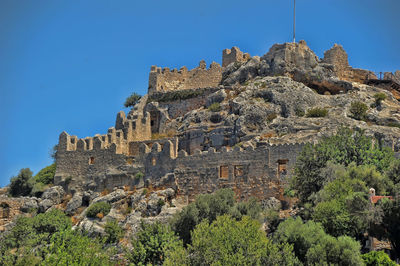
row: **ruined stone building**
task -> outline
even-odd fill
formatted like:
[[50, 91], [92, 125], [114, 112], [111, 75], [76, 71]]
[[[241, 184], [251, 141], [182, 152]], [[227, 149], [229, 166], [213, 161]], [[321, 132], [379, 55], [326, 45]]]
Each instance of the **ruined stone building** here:
[[[283, 121], [312, 121], [296, 116], [298, 108], [306, 109], [328, 101], [328, 97], [314, 93], [310, 88], [326, 95], [327, 91], [333, 94], [352, 90], [357, 82], [364, 84], [376, 76], [370, 71], [354, 69], [349, 66], [347, 55], [341, 46], [336, 45], [320, 60], [303, 41], [295, 44], [291, 43], [276, 45], [263, 57], [254, 56], [241, 52], [237, 46], [222, 52], [222, 66], [214, 62], [208, 68], [203, 60], [196, 69], [189, 70], [184, 66], [179, 70], [152, 66], [150, 70], [148, 92], [127, 115], [122, 111], [117, 114], [115, 126], [110, 128], [106, 134], [83, 138], [72, 136], [64, 132], [60, 135], [56, 160], [57, 165], [55, 183], [72, 192], [84, 189], [100, 191], [118, 186], [134, 186], [175, 187], [179, 194], [191, 200], [200, 193], [209, 193], [221, 188], [232, 188], [241, 199], [255, 196], [262, 200], [272, 196], [282, 198], [284, 186], [292, 172], [297, 156], [306, 142], [314, 142], [321, 134], [321, 129], [315, 129], [319, 125], [314, 125], [302, 133]], [[296, 100], [292, 92], [291, 97], [283, 96], [281, 87], [288, 91], [296, 89], [304, 100]], [[389, 141], [394, 141], [391, 134]], [[343, 106], [350, 105], [344, 101]]]

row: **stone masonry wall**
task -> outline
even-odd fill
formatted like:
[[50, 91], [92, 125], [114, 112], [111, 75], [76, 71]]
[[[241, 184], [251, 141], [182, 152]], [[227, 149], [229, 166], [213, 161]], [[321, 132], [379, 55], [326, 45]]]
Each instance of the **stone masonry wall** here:
[[179, 90], [192, 89], [216, 87], [220, 84], [222, 77], [222, 67], [217, 63], [213, 62], [208, 69], [204, 60], [199, 63], [199, 67], [189, 70], [185, 67], [183, 67], [178, 71], [177, 69], [173, 69], [171, 72], [169, 68], [161, 68], [156, 66], [152, 66], [149, 76], [149, 84], [148, 93], [151, 94], [157, 92], [165, 92]]
[[176, 157], [171, 149], [172, 144], [162, 147], [157, 144], [153, 144], [151, 151], [148, 147], [142, 148], [147, 151], [144, 159], [144, 163], [146, 171], [146, 178], [150, 179], [151, 183], [155, 183], [161, 179], [171, 174], [175, 175], [175, 183], [170, 185], [177, 185], [179, 195], [188, 197], [189, 201], [193, 200], [196, 195], [203, 193], [210, 193], [222, 188], [232, 188], [240, 198], [246, 199], [252, 195], [260, 199], [266, 199], [273, 196], [283, 198], [283, 187], [294, 166], [296, 158], [305, 144], [292, 144], [260, 146], [255, 149], [250, 147], [244, 150], [237, 147], [233, 150], [229, 150], [225, 146], [220, 152], [216, 152], [214, 148], [204, 151], [197, 150], [194, 154], [189, 156], [186, 151], [181, 150]]
[[222, 67], [227, 67], [229, 64], [237, 62], [246, 62], [251, 58], [250, 54], [246, 53], [244, 53], [237, 47], [232, 47], [231, 49], [227, 49], [223, 50], [222, 59]]
[[5, 229], [5, 225], [6, 225], [14, 220], [13, 219], [22, 213], [20, 209], [21, 207], [24, 203], [25, 199], [23, 198], [13, 198], [5, 196], [0, 196], [0, 232], [4, 231]]
[[324, 53], [324, 57], [321, 62], [334, 65], [335, 69], [335, 74], [341, 79], [345, 80], [358, 82], [363, 83], [368, 79], [372, 79], [376, 78], [375, 74], [371, 71], [360, 69], [355, 69], [350, 66], [348, 60], [348, 56], [346, 52], [341, 45], [335, 44], [332, 48], [328, 50]]

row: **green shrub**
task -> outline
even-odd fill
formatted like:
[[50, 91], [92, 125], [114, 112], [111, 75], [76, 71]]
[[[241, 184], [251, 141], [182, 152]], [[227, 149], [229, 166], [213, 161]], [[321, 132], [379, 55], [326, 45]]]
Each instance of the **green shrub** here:
[[395, 127], [400, 128], [400, 123], [396, 122], [390, 122], [386, 125], [389, 127]]
[[140, 95], [136, 93], [132, 93], [126, 100], [124, 104], [124, 105], [126, 108], [135, 106], [140, 100], [142, 96], [140, 96]]
[[179, 239], [169, 227], [158, 222], [151, 224], [146, 224], [142, 222], [140, 226], [140, 230], [132, 241], [133, 250], [128, 254], [128, 259], [135, 265], [162, 265], [165, 258], [168, 253], [173, 251], [177, 249], [182, 249], [182, 243]]
[[20, 170], [19, 174], [11, 179], [9, 192], [11, 196], [16, 197], [21, 196], [25, 196], [29, 195], [32, 189], [33, 185], [31, 180], [32, 178], [32, 171], [28, 168], [24, 168]]
[[306, 265], [363, 265], [363, 262], [361, 258], [360, 245], [357, 241], [347, 236], [343, 236], [336, 238], [325, 233], [321, 225], [313, 221], [309, 221], [304, 224], [299, 217], [295, 219], [290, 218], [279, 224], [277, 231], [274, 234], [275, 241], [279, 243], [285, 243], [292, 244], [294, 249], [295, 255]]
[[105, 202], [98, 202], [91, 204], [88, 208], [86, 214], [87, 217], [92, 218], [96, 218], [99, 213], [103, 214], [104, 216], [108, 214], [109, 213], [111, 209], [111, 205], [109, 203]]
[[316, 108], [309, 109], [307, 112], [306, 117], [318, 118], [319, 117], [326, 117], [328, 113], [328, 110], [326, 108], [314, 107]]
[[42, 169], [34, 176], [34, 182], [37, 183], [48, 184], [52, 184], [53, 182], [54, 177], [56, 169], [56, 165], [54, 162], [53, 164]]
[[385, 93], [377, 93], [374, 95], [375, 101], [376, 106], [377, 106], [381, 105], [382, 101], [384, 101], [387, 97]]
[[193, 98], [204, 95], [207, 91], [214, 91], [206, 88], [204, 89], [194, 89], [182, 90], [167, 92], [162, 92], [154, 93], [150, 95], [147, 102], [154, 102], [152, 101], [161, 102], [169, 102], [188, 99]]
[[305, 111], [299, 107], [296, 107], [294, 111], [296, 115], [296, 116], [301, 117], [303, 117], [305, 115]]
[[353, 101], [355, 102], [352, 102], [349, 110], [351, 114], [351, 115], [354, 119], [361, 120], [365, 119], [366, 115], [366, 111], [368, 110], [368, 106], [362, 102], [358, 101]]
[[260, 228], [260, 223], [246, 216], [239, 221], [236, 220], [227, 215], [217, 217], [215, 221], [210, 224], [205, 220], [198, 225], [192, 233], [193, 241], [192, 245], [188, 247], [189, 257], [191, 261], [190, 265], [299, 265], [298, 259], [294, 256], [293, 249], [287, 244], [277, 245], [268, 240], [265, 233]]
[[144, 176], [144, 174], [143, 173], [139, 171], [139, 172], [135, 174], [135, 180], [137, 181], [143, 178]]
[[50, 243], [45, 250], [44, 260], [41, 265], [111, 265], [120, 265], [117, 263], [109, 261], [113, 255], [109, 250], [105, 250], [99, 240], [88, 237], [75, 230], [66, 230], [54, 234], [51, 238]]
[[385, 252], [381, 251], [372, 251], [368, 253], [362, 255], [362, 259], [363, 259], [366, 266], [378, 266], [376, 265], [383, 266], [396, 266], [397, 264], [393, 261], [390, 258]]
[[212, 104], [208, 107], [209, 112], [210, 111], [213, 112], [217, 112], [221, 111], [221, 107], [220, 103], [214, 103]]
[[106, 239], [106, 243], [115, 243], [119, 241], [123, 236], [124, 234], [124, 229], [119, 226], [117, 221], [115, 220], [111, 220], [113, 221], [108, 221], [105, 226]]

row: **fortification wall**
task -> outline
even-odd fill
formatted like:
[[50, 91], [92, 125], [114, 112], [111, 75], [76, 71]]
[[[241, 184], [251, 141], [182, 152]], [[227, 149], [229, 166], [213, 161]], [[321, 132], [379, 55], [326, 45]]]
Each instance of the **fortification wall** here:
[[73, 182], [75, 186], [84, 182], [86, 178], [106, 173], [107, 170], [112, 167], [116, 167], [127, 164], [127, 156], [118, 151], [116, 142], [110, 144], [106, 135], [101, 136], [97, 136], [93, 138], [80, 139], [77, 141], [77, 136], [70, 136], [64, 131], [60, 136], [59, 145], [57, 153], [57, 165], [55, 179], [55, 185]]
[[375, 74], [371, 71], [360, 69], [355, 69], [350, 66], [348, 60], [348, 56], [346, 52], [341, 45], [335, 44], [332, 48], [328, 50], [324, 53], [324, 57], [321, 62], [334, 65], [335, 73], [339, 78], [347, 81], [363, 83], [367, 80], [376, 78]]
[[7, 224], [8, 224], [14, 220], [17, 216], [22, 214], [21, 209], [20, 209], [26, 200], [25, 198], [13, 198], [1, 195], [0, 198], [0, 232], [5, 231]]
[[175, 178], [174, 183], [169, 185], [177, 187], [179, 195], [188, 197], [189, 201], [193, 200], [197, 194], [210, 193], [222, 188], [232, 188], [240, 198], [245, 199], [254, 196], [260, 199], [266, 199], [272, 196], [283, 199], [283, 188], [294, 166], [296, 158], [305, 144], [292, 144], [260, 146], [255, 149], [251, 147], [244, 150], [236, 146], [232, 151], [226, 147], [222, 148], [220, 152], [216, 152], [214, 148], [211, 148], [207, 151], [196, 150], [191, 156], [184, 150], [179, 151], [178, 156], [175, 155], [174, 145], [172, 143], [162, 146], [156, 143], [150, 148], [145, 145], [141, 151], [145, 153], [144, 160], [144, 164], [146, 171], [146, 178], [152, 183], [156, 183], [167, 176], [173, 174]]
[[171, 70], [167, 68], [160, 69], [162, 68], [156, 66], [152, 66], [150, 71], [149, 78], [149, 82], [148, 95], [156, 92], [164, 92], [180, 90], [191, 89], [206, 88], [215, 87], [219, 85], [222, 78], [222, 67], [217, 63], [213, 62], [208, 69], [204, 60], [199, 63], [199, 67], [189, 70], [185, 67], [182, 67], [179, 71], [176, 69]]
[[222, 55], [222, 67], [227, 67], [229, 64], [237, 62], [246, 62], [251, 58], [250, 54], [246, 53], [244, 53], [237, 47], [233, 47], [230, 49], [224, 49]]

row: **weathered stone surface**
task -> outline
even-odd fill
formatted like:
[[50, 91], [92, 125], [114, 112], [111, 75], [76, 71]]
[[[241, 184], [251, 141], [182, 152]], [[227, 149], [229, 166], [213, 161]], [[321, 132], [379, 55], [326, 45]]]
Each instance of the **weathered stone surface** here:
[[65, 194], [65, 193], [64, 189], [60, 186], [53, 186], [44, 191], [41, 198], [50, 200], [54, 203], [52, 204], [59, 204], [62, 200]]
[[211, 94], [207, 97], [206, 106], [207, 107], [214, 103], [221, 103], [227, 96], [226, 92], [223, 90], [219, 90]]
[[30, 212], [38, 209], [39, 205], [38, 204], [38, 199], [33, 197], [34, 198], [26, 198], [26, 199], [23, 204], [20, 208], [21, 211], [24, 212]]
[[104, 196], [100, 197], [94, 199], [92, 203], [100, 202], [104, 202], [113, 203], [120, 200], [126, 196], [126, 192], [122, 189], [118, 189]]
[[84, 232], [86, 232], [89, 236], [93, 237], [104, 236], [105, 234], [104, 228], [102, 226], [98, 221], [89, 219], [90, 218], [85, 218], [79, 223], [78, 228]]
[[67, 204], [65, 211], [68, 215], [73, 215], [76, 211], [78, 208], [82, 206], [82, 200], [83, 196], [82, 193], [78, 192], [74, 194], [74, 195]]
[[280, 200], [279, 200], [274, 197], [270, 197], [270, 198], [264, 201], [263, 203], [263, 207], [267, 209], [272, 209], [277, 210], [281, 209], [282, 205]]
[[45, 199], [41, 201], [40, 200], [39, 206], [39, 210], [41, 213], [45, 212], [50, 208], [56, 204], [55, 202], [54, 202], [50, 199]]

